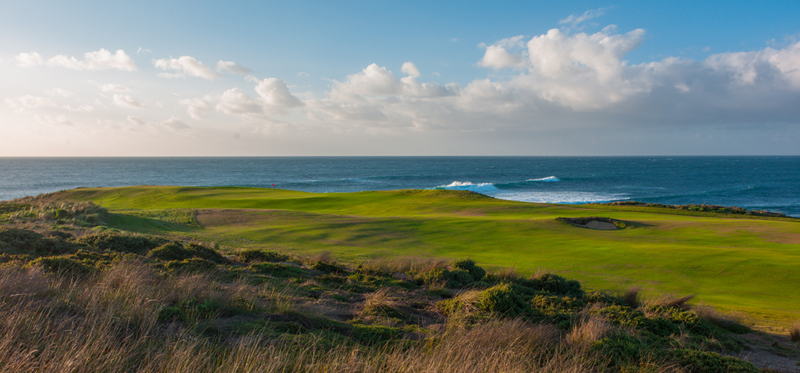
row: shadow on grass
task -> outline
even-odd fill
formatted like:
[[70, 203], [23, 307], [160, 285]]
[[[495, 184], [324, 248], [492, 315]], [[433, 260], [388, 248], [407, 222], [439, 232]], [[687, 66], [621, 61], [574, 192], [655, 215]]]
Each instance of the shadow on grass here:
[[131, 232], [150, 234], [155, 234], [167, 232], [194, 232], [203, 229], [193, 225], [176, 223], [155, 218], [136, 216], [119, 213], [109, 213], [108, 224], [109, 227]]

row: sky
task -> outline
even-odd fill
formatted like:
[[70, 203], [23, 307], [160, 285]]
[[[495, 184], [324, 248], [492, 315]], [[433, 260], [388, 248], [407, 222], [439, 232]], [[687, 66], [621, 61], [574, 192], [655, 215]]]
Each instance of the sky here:
[[800, 155], [800, 3], [796, 1], [673, 1], [669, 2], [605, 1], [336, 1], [0, 1], [0, 157], [33, 156], [371, 156], [442, 155]]

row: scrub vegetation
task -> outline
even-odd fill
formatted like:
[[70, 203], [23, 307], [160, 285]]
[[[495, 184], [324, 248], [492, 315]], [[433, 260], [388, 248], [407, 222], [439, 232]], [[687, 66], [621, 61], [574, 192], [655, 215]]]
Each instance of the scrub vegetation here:
[[[0, 330], [0, 372], [35, 371], [159, 372], [163, 371], [400, 372], [529, 372], [759, 372], [797, 359], [796, 328], [785, 328], [782, 337], [755, 330], [748, 317], [719, 311], [694, 297], [648, 295], [636, 287], [599, 291], [562, 273], [529, 270], [521, 256], [516, 270], [459, 251], [447, 252], [441, 248], [456, 242], [471, 247], [473, 253], [486, 243], [472, 218], [497, 230], [490, 240], [524, 223], [537, 235], [543, 228], [592, 235], [617, 235], [644, 229], [642, 222], [619, 213], [612, 218], [627, 222], [625, 230], [591, 231], [556, 222], [555, 216], [587, 216], [587, 210], [538, 205], [530, 212], [526, 204], [508, 203], [468, 193], [429, 191], [376, 192], [334, 196], [333, 200], [297, 192], [231, 188], [124, 188], [80, 190], [0, 204]], [[432, 243], [430, 250], [395, 252], [388, 249]], [[70, 212], [70, 219], [49, 213], [55, 208]], [[255, 190], [272, 198], [257, 199], [247, 195]], [[797, 224], [786, 218], [766, 223]], [[451, 229], [447, 238], [434, 229]]]

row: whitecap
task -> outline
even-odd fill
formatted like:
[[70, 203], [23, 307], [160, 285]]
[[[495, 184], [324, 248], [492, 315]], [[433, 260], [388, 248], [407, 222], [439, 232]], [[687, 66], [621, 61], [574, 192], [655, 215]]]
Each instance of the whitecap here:
[[491, 183], [477, 183], [467, 182], [455, 181], [447, 185], [443, 185], [435, 187], [434, 189], [462, 190], [468, 190], [476, 192], [484, 192], [497, 191], [498, 189]]
[[549, 176], [547, 177], [535, 179], [529, 179], [525, 181], [532, 182], [557, 182], [561, 181], [561, 180], [554, 176]]

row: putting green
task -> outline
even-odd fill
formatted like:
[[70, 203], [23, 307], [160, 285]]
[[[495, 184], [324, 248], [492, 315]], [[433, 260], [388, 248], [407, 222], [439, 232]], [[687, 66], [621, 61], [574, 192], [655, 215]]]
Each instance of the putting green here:
[[[638, 207], [535, 204], [494, 199], [463, 191], [427, 190], [318, 194], [284, 190], [230, 187], [206, 188], [144, 186], [140, 187], [79, 189], [57, 193], [52, 198], [64, 200], [90, 200], [114, 212], [108, 226], [123, 230], [146, 233], [171, 234], [219, 243], [223, 248], [266, 247], [298, 253], [329, 251], [343, 260], [357, 261], [369, 258], [403, 256], [469, 257], [486, 267], [513, 267], [524, 274], [543, 269], [582, 281], [587, 288], [618, 290], [637, 284], [649, 295], [672, 293], [679, 295], [696, 294], [696, 300], [726, 311], [740, 311], [761, 325], [785, 328], [800, 317], [800, 299], [796, 292], [800, 285], [800, 220], [781, 218], [755, 218]], [[580, 217], [601, 216], [626, 221], [627, 228], [619, 230], [590, 230], [555, 221], [555, 217]]]

